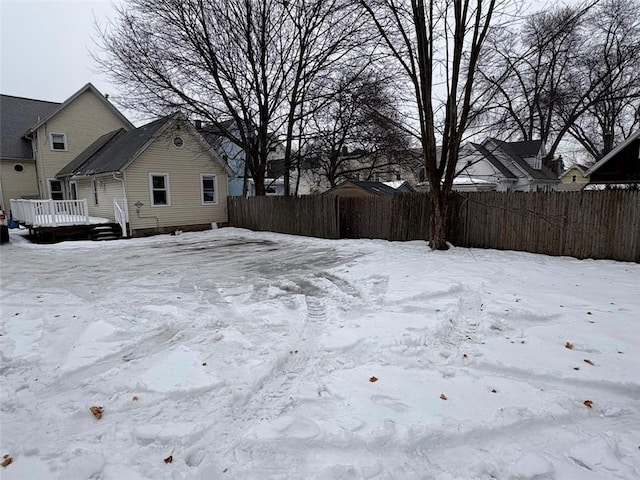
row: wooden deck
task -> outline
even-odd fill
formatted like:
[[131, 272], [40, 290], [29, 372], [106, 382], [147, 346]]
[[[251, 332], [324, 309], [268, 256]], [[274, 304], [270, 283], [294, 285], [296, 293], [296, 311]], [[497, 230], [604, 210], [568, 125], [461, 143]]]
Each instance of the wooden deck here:
[[118, 222], [105, 218], [89, 216], [87, 200], [15, 200], [11, 199], [11, 209], [14, 221], [24, 227], [29, 229], [29, 238], [33, 241], [39, 243], [53, 243], [66, 240], [92, 240], [121, 238], [123, 234], [123, 228]]

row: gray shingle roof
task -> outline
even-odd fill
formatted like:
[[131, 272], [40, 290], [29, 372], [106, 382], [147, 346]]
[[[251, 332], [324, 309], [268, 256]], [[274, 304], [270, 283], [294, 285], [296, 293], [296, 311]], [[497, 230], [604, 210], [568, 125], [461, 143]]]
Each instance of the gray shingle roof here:
[[10, 158], [33, 159], [33, 154], [30, 141], [24, 138], [25, 133], [33, 126], [56, 110], [62, 104], [54, 102], [50, 102], [6, 95], [0, 95], [0, 158]]
[[514, 174], [501, 162], [484, 146], [479, 144], [471, 143], [485, 158], [488, 161], [503, 174], [506, 178], [513, 179], [517, 179], [517, 176]]
[[119, 172], [134, 159], [136, 155], [159, 131], [166, 123], [174, 119], [176, 115], [169, 115], [138, 128], [128, 131], [121, 129], [107, 133], [99, 138], [59, 172], [56, 177], [71, 176], [85, 176]]
[[528, 157], [535, 157], [539, 153], [542, 142], [541, 140], [513, 142], [507, 142], [494, 139], [488, 139], [495, 143], [501, 150], [511, 157], [511, 159], [533, 179], [547, 181], [558, 181], [557, 175], [552, 172], [549, 168], [544, 165], [539, 169], [534, 168], [524, 159]]
[[387, 185], [381, 182], [369, 181], [353, 181], [349, 181], [349, 182], [366, 190], [376, 195], [393, 195], [398, 192], [394, 188]]

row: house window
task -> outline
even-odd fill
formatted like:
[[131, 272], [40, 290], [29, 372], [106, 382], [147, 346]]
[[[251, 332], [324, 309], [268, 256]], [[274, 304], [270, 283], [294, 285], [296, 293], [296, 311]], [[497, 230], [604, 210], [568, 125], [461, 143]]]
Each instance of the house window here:
[[401, 179], [401, 173], [398, 169], [395, 173], [395, 179], [396, 181], [400, 181]]
[[169, 178], [168, 174], [156, 173], [150, 173], [149, 178], [150, 198], [152, 206], [169, 206], [170, 204]]
[[217, 181], [215, 175], [201, 174], [201, 192], [202, 204], [213, 204], [217, 203], [217, 190], [216, 185]]
[[15, 164], [14, 166], [14, 170], [19, 173], [23, 172], [24, 170], [24, 166], [20, 164]]
[[97, 181], [98, 180], [94, 179], [92, 181], [92, 188], [94, 203], [95, 206], [98, 206], [99, 204], [98, 194]]
[[66, 134], [62, 133], [49, 133], [50, 142], [50, 146], [51, 150], [66, 151], [68, 150], [67, 139]]
[[173, 138], [173, 143], [176, 147], [180, 148], [184, 145], [184, 141], [182, 137], [178, 136], [177, 136]]
[[421, 183], [425, 182], [426, 180], [426, 171], [425, 167], [421, 167], [420, 166], [418, 178], [419, 177], [418, 181]]
[[62, 187], [62, 182], [58, 180], [50, 179], [49, 182], [50, 198], [53, 200], [63, 200], [64, 198]]
[[577, 175], [572, 175], [572, 181], [574, 184], [577, 180]]

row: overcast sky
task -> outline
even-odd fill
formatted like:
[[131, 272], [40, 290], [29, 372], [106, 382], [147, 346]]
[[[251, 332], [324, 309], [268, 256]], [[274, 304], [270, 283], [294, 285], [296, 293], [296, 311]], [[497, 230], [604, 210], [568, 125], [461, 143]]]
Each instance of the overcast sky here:
[[[118, 91], [104, 76], [97, 72], [90, 51], [97, 51], [94, 41], [96, 20], [101, 26], [116, 15], [111, 0], [0, 0], [0, 44], [1, 48], [0, 83], [0, 93], [44, 100], [62, 102], [85, 84], [91, 82], [104, 94], [114, 94]], [[546, 4], [546, 0], [528, 0], [529, 6]], [[131, 112], [123, 112], [134, 121], [136, 116]], [[564, 0], [570, 3], [576, 0]]]
[[103, 93], [116, 92], [104, 77], [96, 72], [89, 52], [96, 49], [92, 41], [95, 20], [102, 24], [115, 15], [110, 0], [0, 0], [0, 24], [1, 64], [0, 91], [4, 94], [59, 102], [63, 101], [86, 83], [91, 82]]

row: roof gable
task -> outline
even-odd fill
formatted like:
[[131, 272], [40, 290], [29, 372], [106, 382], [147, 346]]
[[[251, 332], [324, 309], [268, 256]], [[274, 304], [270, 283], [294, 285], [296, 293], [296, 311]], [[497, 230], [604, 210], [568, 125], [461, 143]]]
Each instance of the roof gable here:
[[[492, 144], [498, 149], [508, 156], [513, 163], [527, 176], [538, 181], [558, 181], [557, 177], [546, 165], [541, 165], [541, 169], [533, 168], [525, 159], [539, 156], [542, 145], [541, 140], [513, 142], [507, 142], [492, 138], [483, 141], [483, 147]], [[498, 160], [500, 156], [495, 156]]]
[[492, 152], [483, 145], [471, 143], [489, 163], [499, 171], [505, 178], [514, 180], [518, 177], [510, 171], [507, 167], [494, 156]]
[[25, 138], [25, 132], [31, 127], [50, 115], [60, 107], [60, 103], [25, 98], [6, 95], [0, 95], [0, 157], [9, 158], [32, 159], [33, 154], [30, 140]]
[[130, 121], [103, 95], [90, 83], [88, 83], [76, 92], [45, 117], [41, 119], [27, 130], [27, 134], [35, 131], [65, 109], [68, 105], [72, 103], [81, 95], [86, 92], [91, 92], [126, 125], [130, 128], [134, 128]]

